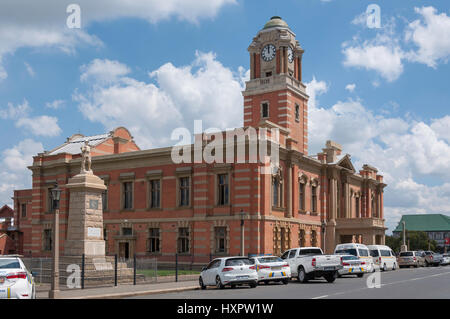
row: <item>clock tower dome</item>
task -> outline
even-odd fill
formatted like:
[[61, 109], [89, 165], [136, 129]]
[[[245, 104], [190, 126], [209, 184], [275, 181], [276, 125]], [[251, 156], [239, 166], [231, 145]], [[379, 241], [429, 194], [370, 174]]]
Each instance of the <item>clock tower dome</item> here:
[[280, 131], [280, 144], [288, 149], [293, 149], [305, 154], [308, 152], [307, 127], [307, 106], [308, 96], [305, 91], [306, 87], [302, 82], [302, 56], [304, 52], [291, 29], [280, 17], [273, 16], [258, 33], [248, 48], [250, 56], [250, 79], [246, 84], [246, 88], [243, 92], [244, 100], [244, 126], [261, 127], [278, 127]]

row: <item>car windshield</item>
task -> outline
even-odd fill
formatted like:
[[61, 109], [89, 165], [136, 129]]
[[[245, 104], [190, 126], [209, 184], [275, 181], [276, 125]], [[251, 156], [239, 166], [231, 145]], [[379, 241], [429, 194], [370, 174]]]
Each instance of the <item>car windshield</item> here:
[[226, 266], [241, 266], [254, 264], [247, 258], [236, 258], [234, 259], [227, 259], [225, 265]]
[[279, 262], [284, 261], [279, 257], [262, 257], [257, 259], [261, 263], [268, 263]]
[[369, 256], [369, 254], [368, 250], [364, 249], [358, 249], [359, 255], [362, 256]]
[[413, 256], [413, 252], [401, 252], [400, 255], [402, 257], [409, 256]]
[[322, 253], [321, 249], [316, 248], [312, 248], [310, 249], [300, 249], [300, 255], [322, 255]]
[[21, 269], [19, 261], [16, 259], [6, 259], [0, 258], [0, 269]]
[[358, 260], [358, 257], [351, 255], [353, 256], [342, 256], [342, 260]]
[[378, 250], [370, 250], [370, 255], [373, 257], [378, 257], [379, 255], [379, 254]]
[[356, 249], [340, 249], [342, 250], [338, 250], [337, 249], [336, 254], [349, 254], [355, 256], [357, 256], [357, 252]]

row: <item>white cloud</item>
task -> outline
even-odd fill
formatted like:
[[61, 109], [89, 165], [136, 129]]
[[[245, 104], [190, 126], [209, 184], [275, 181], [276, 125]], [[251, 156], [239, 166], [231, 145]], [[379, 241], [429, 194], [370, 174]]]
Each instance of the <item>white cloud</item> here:
[[307, 83], [306, 87], [306, 91], [309, 96], [309, 99], [308, 104], [309, 108], [315, 108], [316, 106], [317, 101], [317, 97], [327, 92], [329, 87], [328, 86], [326, 82], [322, 81], [317, 81], [315, 77], [313, 75], [313, 78], [311, 82]]
[[26, 139], [11, 148], [5, 150], [0, 155], [0, 203], [4, 204], [8, 204], [12, 206], [12, 202], [11, 198], [14, 190], [16, 189], [31, 188], [31, 175], [27, 167], [32, 164], [32, 157], [38, 153], [43, 151], [43, 145], [40, 143], [30, 139]]
[[31, 67], [29, 63], [25, 62], [24, 63], [24, 64], [28, 73], [31, 77], [34, 77], [35, 76], [35, 72], [33, 68]]
[[225, 67], [218, 61], [213, 53], [204, 53], [198, 52], [195, 59], [190, 65], [177, 67], [170, 63], [165, 64], [156, 70], [148, 74], [157, 84], [143, 82], [124, 76], [118, 76], [115, 83], [93, 82], [90, 92], [73, 94], [75, 101], [79, 102], [79, 107], [84, 116], [94, 122], [102, 123], [107, 130], [120, 125], [125, 126], [132, 131], [138, 144], [144, 148], [159, 146], [167, 146], [174, 143], [170, 138], [172, 130], [178, 127], [185, 127], [192, 131], [194, 119], [203, 120], [203, 128], [212, 127], [223, 129], [242, 125], [242, 97], [241, 92], [244, 88], [243, 82], [249, 75], [240, 67], [236, 73]]
[[12, 119], [16, 119], [22, 117], [28, 116], [28, 115], [31, 111], [31, 109], [27, 100], [25, 99], [23, 103], [16, 106], [13, 105], [13, 103], [8, 103], [8, 107], [3, 109], [0, 109], [0, 119], [6, 119], [4, 120]]
[[106, 59], [103, 60], [99, 59], [95, 59], [88, 64], [81, 66], [82, 73], [79, 79], [83, 82], [91, 81], [96, 82], [102, 85], [115, 82], [120, 78], [128, 74], [131, 70], [125, 65], [117, 61], [113, 61]]
[[52, 47], [67, 53], [73, 53], [77, 47], [81, 45], [99, 46], [103, 43], [96, 37], [85, 32], [83, 28], [95, 21], [103, 21], [122, 18], [136, 18], [143, 19], [151, 23], [156, 23], [162, 20], [174, 18], [196, 24], [202, 18], [214, 18], [221, 8], [229, 4], [235, 4], [237, 0], [167, 0], [163, 1], [155, 0], [137, 0], [133, 1], [111, 0], [99, 0], [95, 1], [85, 0], [75, 1], [81, 7], [81, 23], [82, 29], [69, 29], [66, 25], [66, 21], [69, 15], [66, 11], [68, 3], [64, 1], [44, 0], [37, 1], [19, 0], [3, 0], [0, 5], [0, 81], [8, 76], [3, 64], [3, 57], [8, 54], [13, 54], [18, 48], [31, 48]]
[[22, 118], [18, 119], [15, 125], [19, 128], [23, 128], [27, 130], [33, 134], [39, 136], [56, 136], [61, 133], [61, 129], [58, 124], [58, 118], [44, 115], [42, 116], [32, 117], [26, 118]]
[[354, 92], [355, 88], [356, 88], [356, 84], [353, 83], [351, 84], [346, 85], [345, 89], [350, 92]]
[[406, 41], [413, 42], [419, 49], [415, 52], [410, 53], [409, 58], [413, 61], [423, 63], [431, 67], [435, 68], [440, 61], [447, 63], [450, 55], [450, 18], [445, 12], [438, 14], [436, 9], [433, 7], [423, 7], [421, 8], [415, 8], [415, 12], [421, 15], [422, 20], [418, 19], [410, 23], [405, 33], [405, 37]]
[[50, 108], [55, 110], [60, 108], [64, 106], [65, 102], [64, 100], [55, 100], [51, 102], [48, 102], [44, 105], [48, 108]]

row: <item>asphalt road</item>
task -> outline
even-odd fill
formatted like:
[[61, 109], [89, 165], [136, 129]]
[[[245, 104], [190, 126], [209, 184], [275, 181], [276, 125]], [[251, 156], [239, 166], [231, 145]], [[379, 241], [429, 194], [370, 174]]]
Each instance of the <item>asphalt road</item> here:
[[[134, 297], [136, 299], [324, 299], [328, 298], [357, 299], [391, 299], [402, 298], [413, 299], [417, 298], [430, 299], [450, 299], [450, 266], [412, 269], [414, 268], [399, 269], [395, 271], [377, 272], [380, 276], [379, 288], [369, 288], [367, 284], [370, 274], [366, 274], [363, 278], [351, 277], [338, 278], [332, 285], [324, 280], [316, 280], [302, 284], [294, 280], [287, 285], [277, 284], [261, 285], [253, 289], [246, 287], [230, 288], [228, 287], [222, 290], [210, 287], [206, 290], [200, 290]], [[372, 280], [371, 286], [377, 283]]]

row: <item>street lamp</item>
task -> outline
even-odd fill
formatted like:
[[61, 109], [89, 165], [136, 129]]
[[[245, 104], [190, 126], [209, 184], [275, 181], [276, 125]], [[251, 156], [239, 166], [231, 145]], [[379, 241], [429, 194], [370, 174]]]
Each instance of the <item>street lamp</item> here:
[[408, 247], [406, 245], [406, 223], [403, 219], [402, 223], [403, 225], [403, 244], [401, 248], [402, 253], [403, 251], [407, 251], [408, 249]]
[[240, 223], [241, 229], [241, 256], [244, 256], [244, 224], [245, 214], [242, 209], [240, 213], [240, 215], [241, 225]]
[[53, 239], [53, 260], [52, 271], [53, 277], [52, 275], [51, 289], [49, 292], [49, 299], [57, 299], [59, 296], [59, 235], [59, 206], [61, 193], [61, 189], [59, 189], [56, 184], [52, 190], [51, 188], [52, 208], [54, 211]]
[[323, 242], [323, 248], [325, 254], [326, 251], [326, 245], [325, 230], [326, 224], [325, 220], [322, 220], [321, 227]]

